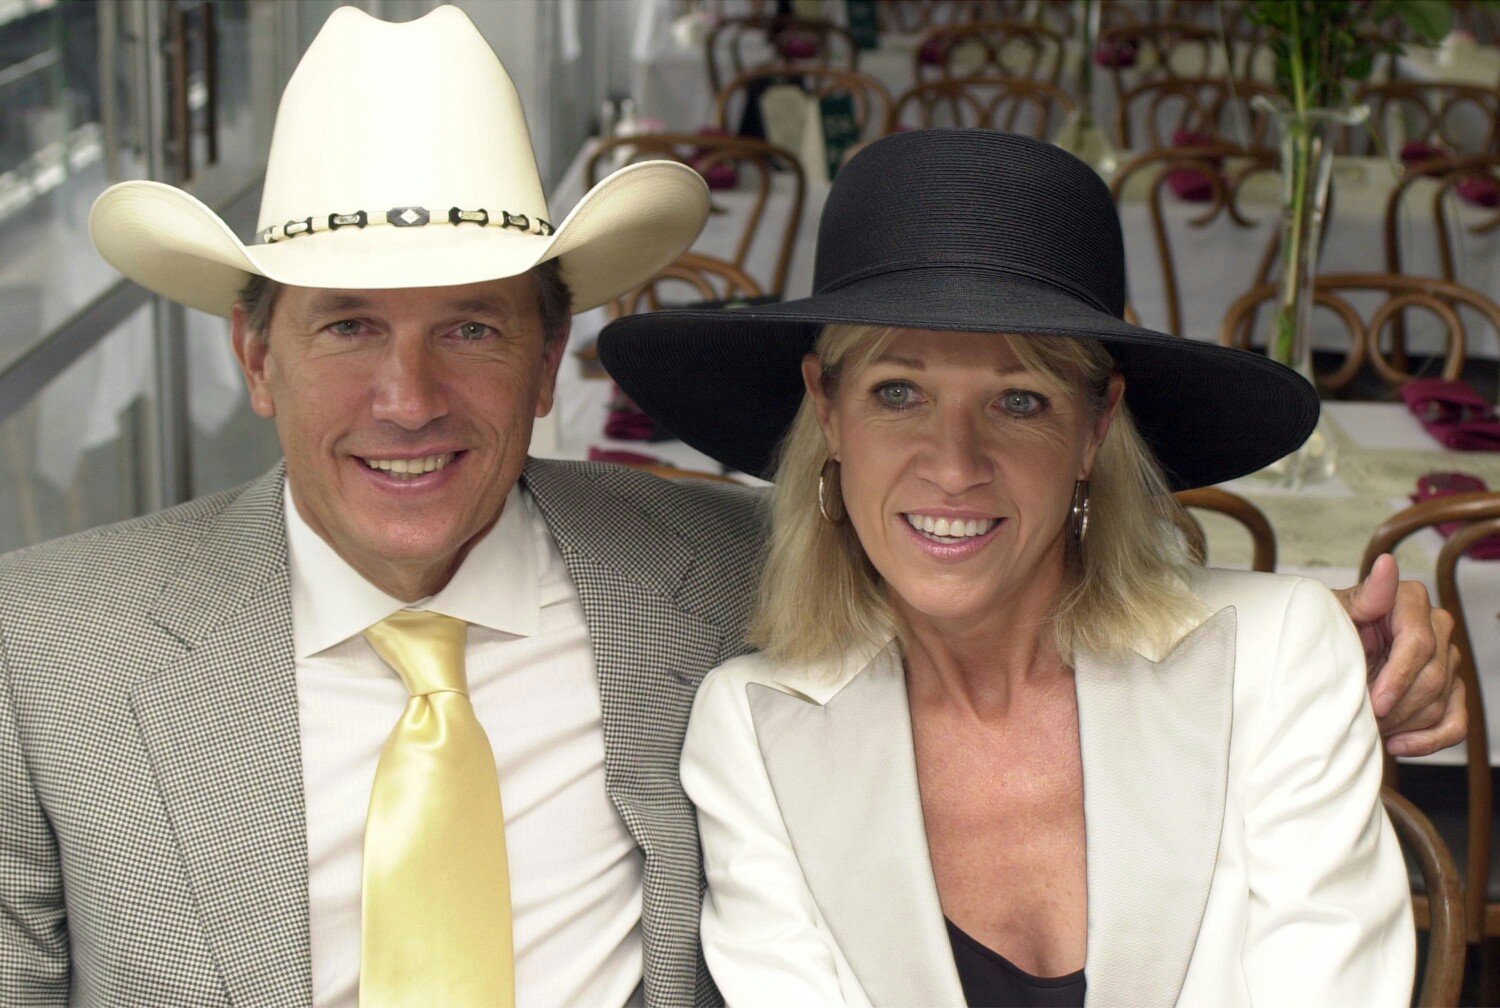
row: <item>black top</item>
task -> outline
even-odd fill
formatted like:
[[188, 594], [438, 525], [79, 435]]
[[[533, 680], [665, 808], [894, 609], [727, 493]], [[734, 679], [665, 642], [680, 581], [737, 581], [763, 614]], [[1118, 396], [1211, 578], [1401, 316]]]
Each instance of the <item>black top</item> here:
[[951, 946], [965, 999], [970, 1008], [1083, 1008], [1086, 987], [1084, 970], [1057, 977], [1037, 977], [1020, 969], [1004, 957], [979, 942], [945, 918]]

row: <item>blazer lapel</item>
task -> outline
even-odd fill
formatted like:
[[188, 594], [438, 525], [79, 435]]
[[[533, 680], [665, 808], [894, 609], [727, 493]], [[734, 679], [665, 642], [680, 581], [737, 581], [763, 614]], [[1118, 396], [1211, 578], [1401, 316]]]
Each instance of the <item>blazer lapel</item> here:
[[676, 599], [697, 557], [682, 539], [655, 521], [637, 502], [612, 491], [604, 480], [569, 464], [531, 460], [524, 479], [560, 550], [581, 600], [600, 687], [608, 794], [646, 859], [642, 915], [646, 1001], [655, 1003], [696, 990], [700, 968], [698, 929], [701, 865], [694, 812], [678, 777], [682, 738], [699, 681], [724, 656], [725, 634], [720, 627], [681, 607]]
[[1225, 804], [1235, 656], [1236, 613], [1228, 607], [1200, 625], [1158, 664], [1136, 654], [1125, 660], [1107, 662], [1080, 654], [1075, 663], [1085, 795], [1088, 903], [1087, 1000], [1092, 1005], [1172, 1006], [1177, 1001], [1194, 948], [1216, 863]]
[[305, 814], [282, 493], [283, 473], [280, 467], [250, 486], [219, 515], [196, 552], [161, 596], [155, 608], [156, 619], [179, 639], [187, 650], [132, 686], [131, 700], [231, 1001], [239, 1005], [310, 1005], [311, 979]]
[[753, 683], [746, 689], [765, 766], [799, 862], [821, 912], [865, 992], [875, 1005], [964, 1005], [928, 851], [917, 778], [905, 679], [895, 644], [881, 650], [842, 690], [821, 705], [804, 697]]

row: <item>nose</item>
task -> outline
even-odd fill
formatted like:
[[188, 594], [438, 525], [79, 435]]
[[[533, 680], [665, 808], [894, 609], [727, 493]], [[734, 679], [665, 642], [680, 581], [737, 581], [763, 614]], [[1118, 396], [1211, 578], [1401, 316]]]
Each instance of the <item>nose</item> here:
[[382, 349], [373, 376], [372, 417], [414, 431], [447, 414], [449, 405], [441, 362], [437, 356], [440, 351], [430, 345], [422, 333], [393, 333]]
[[921, 433], [918, 474], [946, 494], [955, 496], [991, 481], [994, 476], [993, 462], [987, 448], [986, 435], [979, 422], [965, 411], [937, 411]]

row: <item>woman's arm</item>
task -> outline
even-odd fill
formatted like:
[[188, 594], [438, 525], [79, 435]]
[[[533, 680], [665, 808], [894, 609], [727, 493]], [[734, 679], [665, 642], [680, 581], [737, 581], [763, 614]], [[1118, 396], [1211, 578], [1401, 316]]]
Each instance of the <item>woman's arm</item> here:
[[1414, 936], [1407, 874], [1394, 832], [1380, 807], [1381, 751], [1365, 685], [1364, 656], [1354, 629], [1332, 594], [1317, 582], [1302, 580], [1289, 593], [1273, 668], [1268, 671], [1256, 716], [1247, 727], [1250, 747], [1245, 784], [1245, 836], [1251, 902], [1245, 941], [1245, 964], [1252, 1002], [1257, 1005], [1409, 1005], [1414, 967]]
[[729, 1007], [868, 1004], [861, 993], [841, 982], [833, 940], [820, 917], [793, 850], [763, 764], [747, 702], [744, 679], [721, 667], [707, 675], [699, 691], [687, 732], [681, 765], [682, 784], [696, 805], [708, 887], [702, 912], [702, 941], [707, 964]]

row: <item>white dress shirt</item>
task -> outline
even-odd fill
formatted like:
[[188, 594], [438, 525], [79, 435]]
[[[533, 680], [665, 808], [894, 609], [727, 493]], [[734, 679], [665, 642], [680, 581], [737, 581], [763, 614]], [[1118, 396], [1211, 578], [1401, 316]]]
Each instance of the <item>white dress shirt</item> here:
[[[640, 928], [643, 858], [606, 793], [600, 696], [582, 608], [560, 553], [529, 495], [518, 487], [509, 494], [499, 521], [472, 549], [444, 589], [410, 607], [435, 611], [470, 622], [466, 659], [470, 699], [494, 750], [501, 787], [510, 873], [518, 1003], [528, 1008], [558, 1005], [623, 1005], [643, 977]], [[380, 750], [409, 698], [400, 677], [373, 652], [361, 632], [405, 606], [366, 581], [302, 520], [287, 488], [286, 517], [307, 825], [313, 998], [316, 1008], [354, 1008], [357, 1002], [361, 941], [362, 844], [368, 804]]]

